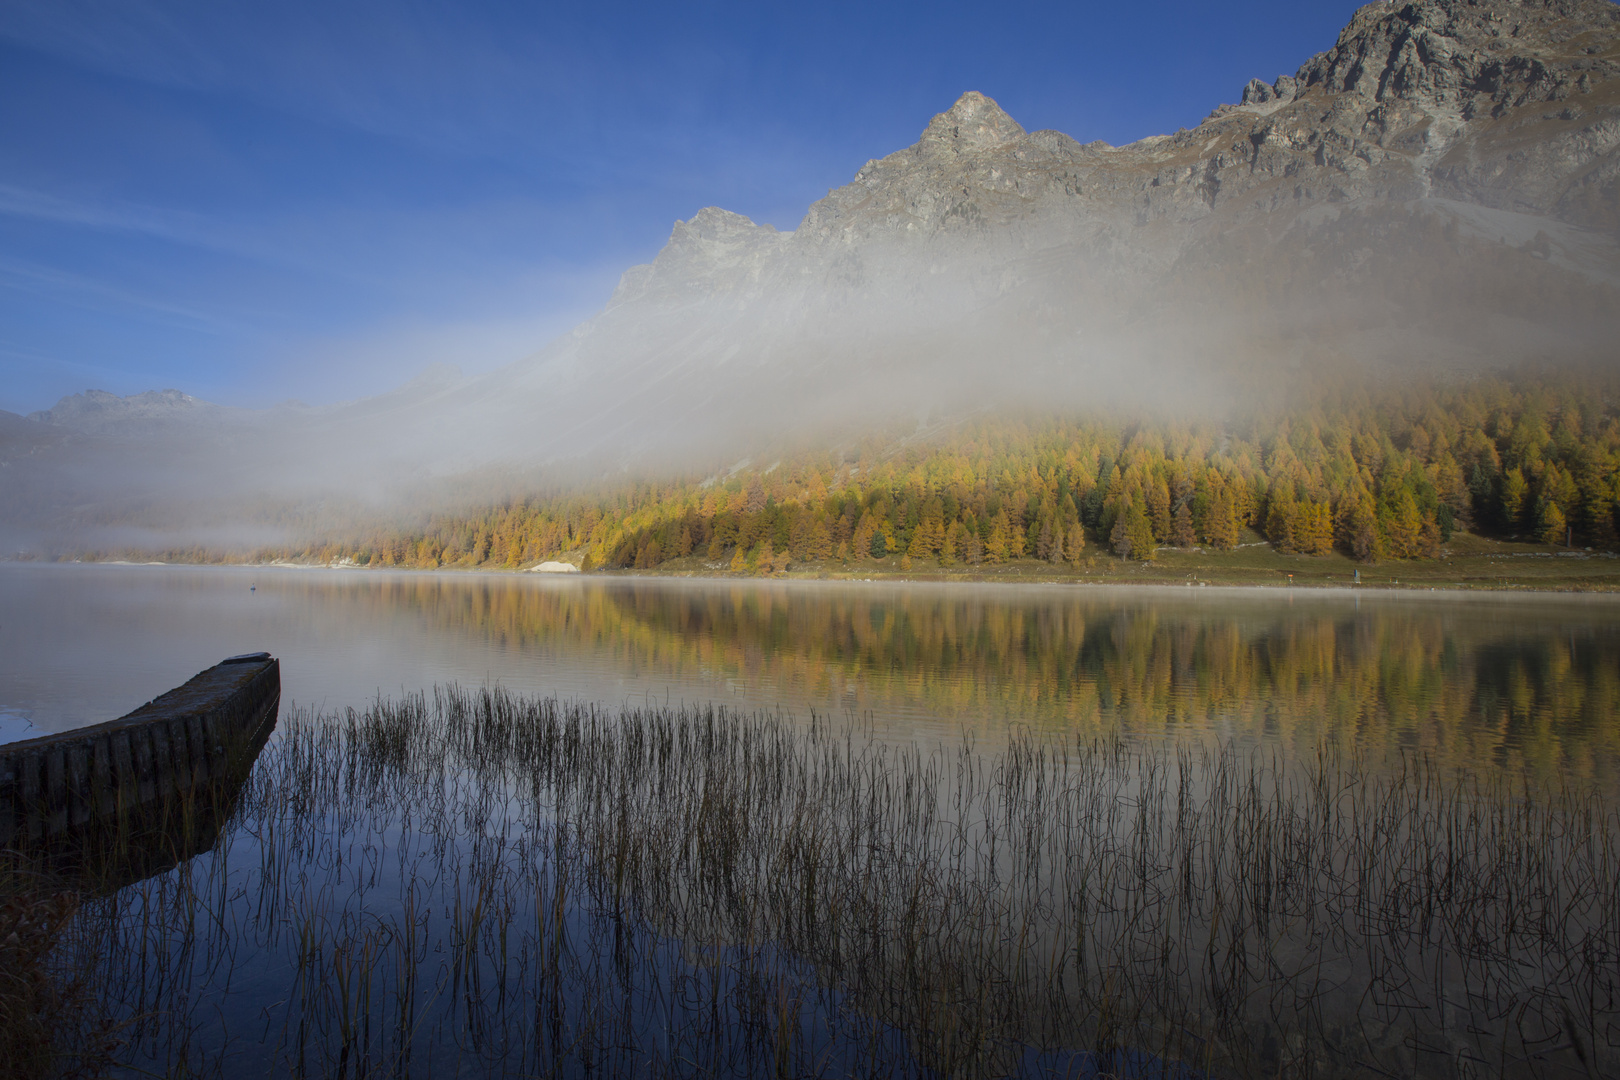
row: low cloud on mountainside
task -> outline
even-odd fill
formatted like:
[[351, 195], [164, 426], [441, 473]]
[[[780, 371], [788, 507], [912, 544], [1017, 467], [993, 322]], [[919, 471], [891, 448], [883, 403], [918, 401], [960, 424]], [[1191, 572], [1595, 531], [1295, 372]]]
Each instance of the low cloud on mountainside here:
[[1252, 85], [1198, 127], [1116, 148], [1023, 129], [990, 98], [970, 92], [929, 124], [917, 144], [869, 164], [786, 233], [713, 208], [677, 225], [655, 263], [628, 271], [606, 309], [528, 360], [473, 379], [433, 378], [385, 396], [335, 407], [227, 414], [196, 407], [91, 433], [64, 415], [0, 429], [0, 458], [19, 482], [7, 488], [8, 545], [56, 543], [92, 527], [242, 524], [243, 508], [275, 506], [278, 523], [447, 497], [496, 496], [538, 483], [564, 484], [622, 468], [646, 473], [707, 467], [771, 446], [847, 436], [873, 425], [992, 409], [1223, 411], [1318, 380], [1471, 373], [1527, 363], [1615, 369], [1620, 312], [1620, 41], [1615, 6], [1600, 0], [1551, 6], [1431, 2], [1363, 9], [1333, 47], [1285, 78]]

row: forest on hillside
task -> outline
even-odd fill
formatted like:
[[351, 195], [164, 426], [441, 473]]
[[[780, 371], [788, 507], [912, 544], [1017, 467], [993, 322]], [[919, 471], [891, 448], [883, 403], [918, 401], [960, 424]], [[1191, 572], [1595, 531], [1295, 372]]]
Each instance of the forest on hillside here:
[[1458, 384], [1317, 393], [1309, 406], [1277, 406], [1228, 422], [1040, 416], [982, 416], [905, 435], [873, 436], [843, 447], [739, 466], [708, 476], [619, 483], [610, 488], [514, 500], [482, 511], [435, 516], [412, 528], [374, 528], [315, 539], [303, 547], [259, 551], [257, 556], [407, 567], [517, 567], [560, 558], [592, 568], [655, 569], [669, 560], [697, 556], [735, 571], [772, 572], [793, 566], [903, 555], [910, 565], [969, 566], [1028, 559], [1075, 563], [1102, 553], [1149, 561], [1163, 547], [1229, 550], [1252, 528], [1279, 551], [1313, 556], [1339, 551], [1361, 560], [1433, 558], [1457, 529], [1559, 545], [1616, 546], [1620, 493], [1620, 414], [1608, 380], [1483, 378]]

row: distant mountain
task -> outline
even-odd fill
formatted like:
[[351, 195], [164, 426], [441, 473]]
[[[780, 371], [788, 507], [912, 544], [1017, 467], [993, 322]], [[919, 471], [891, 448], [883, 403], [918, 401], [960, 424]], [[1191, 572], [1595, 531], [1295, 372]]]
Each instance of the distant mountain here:
[[203, 424], [229, 422], [229, 410], [173, 389], [146, 392], [125, 397], [94, 389], [63, 398], [51, 409], [28, 414], [29, 420], [82, 432], [140, 431], [158, 425], [177, 423]]
[[1280, 371], [1353, 365], [1377, 374], [1420, 367], [1469, 370], [1529, 359], [1613, 360], [1620, 241], [1620, 10], [1605, 0], [1565, 3], [1431, 1], [1363, 7], [1332, 48], [1270, 83], [1250, 81], [1239, 104], [1219, 106], [1199, 127], [1117, 148], [1048, 131], [1027, 132], [986, 95], [969, 92], [928, 125], [915, 145], [869, 163], [786, 234], [714, 207], [678, 224], [654, 263], [629, 270], [603, 313], [531, 360], [494, 374], [464, 392], [471, 411], [521, 403], [529, 423], [484, 425], [492, 443], [553, 455], [600, 445], [654, 447], [703, 442], [703, 424], [762, 438], [788, 427], [996, 402], [1204, 404], [1238, 399]]
[[[1331, 48], [1271, 82], [1254, 79], [1196, 128], [1116, 147], [1023, 128], [988, 96], [970, 91], [928, 124], [915, 145], [870, 162], [786, 233], [714, 207], [677, 224], [654, 263], [628, 269], [604, 311], [530, 358], [474, 380], [443, 373], [378, 398], [325, 409], [223, 410], [170, 391], [123, 400], [93, 393], [68, 399], [35, 421], [70, 436], [18, 459], [25, 438], [0, 428], [0, 465], [36, 471], [64, 468], [55, 519], [174, 520], [170, 502], [181, 492], [193, 518], [232, 505], [443, 491], [444, 478], [511, 470], [479, 492], [630, 468], [658, 470], [741, 455], [767, 443], [844, 437], [872, 423], [997, 407], [1224, 409], [1313, 377], [1391, 378], [1413, 371], [1465, 373], [1524, 362], [1615, 366], [1620, 316], [1620, 9], [1605, 0], [1425, 0], [1361, 8]], [[36, 502], [15, 520], [53, 516]]]

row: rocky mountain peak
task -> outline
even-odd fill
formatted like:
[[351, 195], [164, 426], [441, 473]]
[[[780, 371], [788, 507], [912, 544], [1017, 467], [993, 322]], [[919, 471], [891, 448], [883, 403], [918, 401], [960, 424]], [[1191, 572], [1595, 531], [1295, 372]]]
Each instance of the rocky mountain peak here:
[[922, 134], [918, 147], [925, 152], [957, 154], [971, 153], [994, 148], [1026, 134], [1025, 130], [992, 99], [975, 90], [963, 94], [950, 109], [935, 116]]
[[725, 242], [752, 235], [761, 228], [774, 232], [774, 226], [759, 226], [746, 216], [718, 207], [710, 206], [701, 209], [688, 221], [677, 221], [672, 230], [671, 242]]
[[[1549, 356], [1616, 366], [1620, 271], [1620, 8], [1606, 0], [1405, 0], [1368, 5], [1293, 76], [1253, 81], [1196, 127], [1119, 146], [1085, 145], [1052, 130], [1028, 133], [990, 98], [970, 91], [930, 122], [917, 143], [869, 161], [786, 233], [711, 206], [676, 224], [654, 262], [630, 269], [604, 311], [543, 351], [504, 370], [335, 408], [258, 419], [169, 392], [124, 399], [94, 392], [68, 399], [30, 423], [0, 414], [0, 467], [42, 461], [40, 446], [126, 503], [122, 458], [91, 458], [73, 438], [157, 434], [198, 463], [196, 478], [241, 489], [236, 462], [273, 462], [274, 475], [329, 475], [331, 460], [380, 484], [523, 454], [524, 467], [669, 454], [682, 446], [731, 455], [730, 440], [790, 441], [824, 423], [841, 432], [900, 416], [967, 414], [996, 405], [1096, 408], [1111, 400], [1223, 401], [1239, 387], [1280, 385], [1311, 369], [1464, 372]], [[81, 490], [36, 469], [32, 488], [0, 482], [0, 526], [16, 491], [77, 516]]]
[[770, 224], [757, 224], [747, 217], [718, 207], [707, 207], [698, 211], [691, 219], [674, 223], [669, 240], [652, 264], [632, 267], [625, 272], [610, 302], [613, 306], [643, 295], [660, 278], [677, 288], [692, 280], [712, 279], [717, 273], [739, 280], [746, 279], [759, 260], [777, 251], [790, 234], [783, 234]]
[[1377, 101], [1410, 100], [1477, 107], [1476, 96], [1493, 100], [1486, 111], [1567, 97], [1583, 73], [1612, 74], [1620, 10], [1611, 0], [1421, 0], [1412, 4], [1382, 0], [1359, 9], [1332, 48], [1302, 65], [1297, 77], [1302, 87], [1319, 87], [1331, 93], [1355, 93]]
[[1596, 240], [1572, 244], [1570, 260], [1601, 276], [1612, 276], [1609, 235], [1620, 235], [1620, 9], [1607, 0], [1383, 0], [1360, 8], [1331, 47], [1275, 81], [1250, 80], [1238, 105], [1221, 105], [1199, 127], [1118, 147], [1084, 146], [1057, 132], [1028, 132], [991, 98], [971, 90], [931, 120], [915, 145], [867, 162], [851, 180], [811, 206], [797, 231], [784, 235], [713, 207], [678, 225], [655, 263], [628, 272], [614, 302], [654, 295], [660, 303], [723, 296], [740, 303], [768, 294], [872, 297], [886, 287], [921, 295], [955, 274], [974, 295], [1003, 295], [1027, 273], [1031, 280], [1055, 273], [1052, 266], [1107, 267], [1108, 279], [1152, 281], [1201, 246], [1248, 227], [1271, 243], [1314, 206], [1441, 200], [1452, 206], [1547, 219], [1526, 235], [1572, 228], [1600, 231]]

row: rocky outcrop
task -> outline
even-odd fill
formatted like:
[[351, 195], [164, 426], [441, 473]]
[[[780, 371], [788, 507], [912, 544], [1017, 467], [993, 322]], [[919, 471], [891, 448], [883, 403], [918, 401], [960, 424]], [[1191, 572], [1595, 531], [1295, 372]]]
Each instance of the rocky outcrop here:
[[633, 267], [625, 273], [609, 303], [609, 307], [644, 299], [655, 285], [675, 293], [709, 294], [717, 290], [745, 290], [758, 282], [761, 265], [781, 251], [783, 236], [771, 225], [757, 225], [746, 217], [715, 207], [701, 209], [690, 221], [677, 222], [669, 240], [653, 265]]
[[970, 91], [925, 126], [915, 144], [872, 161], [814, 205], [790, 234], [711, 207], [677, 225], [654, 263], [627, 271], [610, 307], [554, 349], [487, 382], [571, 398], [572, 446], [592, 424], [610, 440], [653, 446], [672, 436], [671, 428], [629, 419], [642, 404], [682, 417], [681, 438], [720, 415], [729, 430], [758, 414], [836, 412], [854, 398], [928, 410], [966, 401], [1108, 399], [1145, 383], [1215, 392], [1241, 370], [1264, 383], [1271, 369], [1346, 362], [1486, 366], [1530, 355], [1592, 355], [1620, 266], [1620, 10], [1604, 0], [1427, 0], [1362, 7], [1332, 46], [1289, 75], [1252, 80], [1197, 127], [1117, 147], [1024, 128], [987, 95]]
[[1620, 9], [1605, 0], [1558, 2], [1430, 0], [1418, 3], [1376, 3], [1360, 9], [1332, 48], [1305, 62], [1295, 75], [1248, 82], [1237, 105], [1222, 106], [1197, 128], [1118, 147], [1083, 145], [1058, 132], [1027, 132], [989, 97], [971, 91], [930, 122], [915, 145], [865, 165], [851, 181], [811, 207], [797, 231], [788, 237], [712, 208], [677, 228], [656, 263], [627, 273], [621, 299], [661, 278], [677, 279], [686, 290], [727, 291], [770, 279], [772, 262], [795, 262], [790, 279], [813, 274], [834, 285], [866, 287], [872, 279], [857, 266], [872, 248], [979, 236], [972, 257], [1085, 242], [1127, 264], [1162, 267], [1209, 232], [1192, 227], [1168, 236], [1156, 223], [1230, 229], [1256, 217], [1327, 203], [1442, 198], [1550, 218], [1565, 225], [1607, 231], [1620, 225]]
[[208, 418], [220, 411], [220, 407], [173, 389], [145, 392], [124, 397], [95, 389], [63, 398], [51, 409], [29, 414], [30, 420], [85, 432], [112, 431], [161, 423], [184, 422]]

